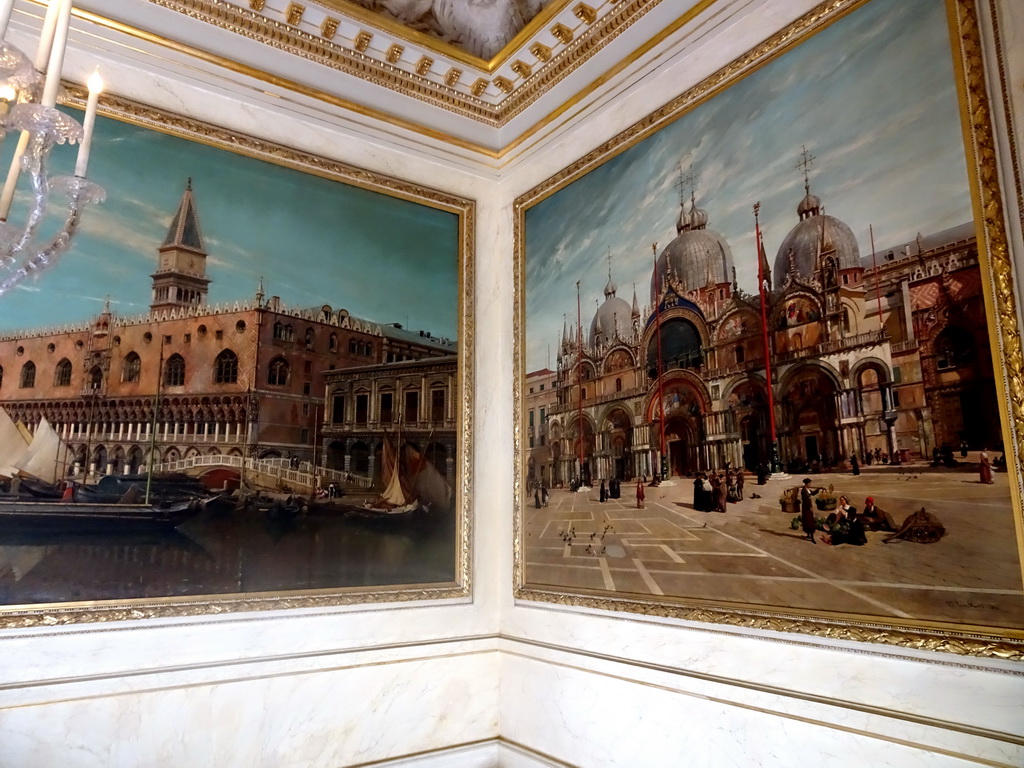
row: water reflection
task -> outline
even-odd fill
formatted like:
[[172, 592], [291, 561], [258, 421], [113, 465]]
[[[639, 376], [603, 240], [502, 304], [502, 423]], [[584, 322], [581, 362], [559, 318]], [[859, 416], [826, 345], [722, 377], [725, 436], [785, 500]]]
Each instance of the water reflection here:
[[259, 515], [204, 515], [171, 531], [78, 533], [74, 532], [0, 531], [0, 604], [11, 604], [282, 591], [364, 586], [448, 582], [455, 580], [455, 527], [453, 516], [422, 515], [408, 519], [362, 518], [334, 514], [302, 516], [293, 520], [271, 520]]

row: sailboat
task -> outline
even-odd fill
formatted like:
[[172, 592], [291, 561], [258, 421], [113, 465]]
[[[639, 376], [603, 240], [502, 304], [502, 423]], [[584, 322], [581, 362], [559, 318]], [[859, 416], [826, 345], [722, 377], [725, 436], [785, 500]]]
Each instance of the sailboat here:
[[414, 511], [420, 507], [420, 502], [414, 491], [408, 472], [403, 470], [403, 463], [401, 459], [400, 450], [395, 448], [389, 435], [385, 434], [382, 451], [382, 467], [381, 476], [388, 478], [388, 483], [380, 495], [367, 509], [387, 514], [400, 514]]
[[[74, 492], [58, 496], [57, 482], [62, 479], [71, 455], [70, 449], [44, 417], [41, 421], [30, 444], [22, 448], [20, 456], [11, 457], [10, 466], [14, 471], [11, 475], [12, 494], [0, 501], [0, 530], [20, 527], [54, 529], [110, 527], [120, 529], [140, 526], [174, 527], [202, 510], [203, 501], [196, 497], [158, 504], [140, 504], [130, 491], [116, 502], [103, 501], [94, 503], [74, 500]], [[0, 434], [6, 425], [0, 415]]]

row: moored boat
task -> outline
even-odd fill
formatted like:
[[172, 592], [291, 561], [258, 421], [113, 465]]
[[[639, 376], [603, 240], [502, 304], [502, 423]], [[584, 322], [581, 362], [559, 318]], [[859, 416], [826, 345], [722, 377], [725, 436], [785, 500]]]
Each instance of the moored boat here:
[[198, 514], [203, 509], [203, 502], [198, 499], [159, 504], [117, 504], [43, 500], [0, 501], [0, 542], [3, 542], [3, 532], [8, 529], [37, 528], [83, 529], [112, 528], [123, 530], [134, 528], [173, 528]]

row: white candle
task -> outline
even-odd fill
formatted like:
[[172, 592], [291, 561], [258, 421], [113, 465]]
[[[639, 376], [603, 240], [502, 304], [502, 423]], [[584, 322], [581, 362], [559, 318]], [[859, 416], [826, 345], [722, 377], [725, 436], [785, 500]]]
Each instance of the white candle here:
[[61, 74], [67, 42], [71, 11], [71, 0], [60, 0], [60, 6], [51, 50], [46, 72], [46, 77], [41, 104], [45, 106], [55, 107], [61, 80]]
[[30, 138], [28, 132], [22, 132], [0, 197], [0, 221], [6, 221], [12, 204], [17, 183], [20, 173], [20, 159], [25, 152]]
[[12, 13], [14, 0], [0, 0], [0, 39], [5, 37], [10, 18]]
[[103, 82], [97, 70], [90, 77], [88, 81], [89, 93], [83, 126], [84, 134], [79, 150], [75, 171], [75, 177], [85, 178], [87, 169], [93, 132], [98, 105], [99, 96], [103, 88]]
[[57, 22], [58, 12], [64, 0], [50, 0], [44, 19], [34, 63], [35, 69], [41, 73], [45, 73], [51, 50]]

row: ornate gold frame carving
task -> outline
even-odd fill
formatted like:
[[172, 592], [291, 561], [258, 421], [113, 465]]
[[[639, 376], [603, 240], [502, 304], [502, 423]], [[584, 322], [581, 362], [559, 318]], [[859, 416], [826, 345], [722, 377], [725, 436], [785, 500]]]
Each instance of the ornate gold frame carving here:
[[[470, 508], [473, 467], [473, 380], [475, 253], [475, 203], [471, 200], [232, 131], [104, 93], [99, 109], [105, 116], [214, 147], [266, 161], [456, 214], [459, 220], [459, 294], [462, 298], [458, 322], [459, 346], [457, 420], [463, 426], [458, 439], [458, 463], [464, 470], [455, 489], [457, 518], [455, 556], [455, 583], [395, 585], [381, 587], [126, 600], [0, 607], [0, 629], [66, 625], [154, 618], [189, 617], [240, 612], [338, 607], [348, 605], [465, 598], [471, 594], [471, 521]], [[78, 85], [68, 85], [64, 103], [84, 109], [87, 93]]]
[[[525, 211], [604, 162], [636, 144], [738, 80], [863, 4], [867, 0], [827, 0], [797, 21], [518, 198], [514, 204], [514, 326], [519, 334], [514, 347], [514, 509], [513, 578], [515, 599], [633, 613], [776, 632], [798, 633], [836, 640], [874, 643], [920, 651], [938, 651], [968, 656], [1024, 661], [1024, 629], [991, 628], [936, 622], [910, 621], [904, 624], [853, 618], [825, 618], [809, 612], [726, 607], [697, 599], [675, 598], [639, 599], [602, 592], [531, 586], [526, 580], [523, 511], [526, 498], [521, 468], [525, 466], [524, 433], [525, 321]], [[1020, 518], [1024, 494], [1024, 434], [1016, 426], [1024, 422], [1024, 354], [1021, 343], [1012, 260], [1007, 240], [975, 0], [946, 0], [966, 147], [979, 234], [979, 254], [985, 280], [985, 300], [992, 322], [989, 334], [996, 358], [1005, 360], [1004, 388], [999, 399], [1004, 433], [1007, 437], [1007, 465], [1013, 467], [1010, 486], [1016, 518]]]

